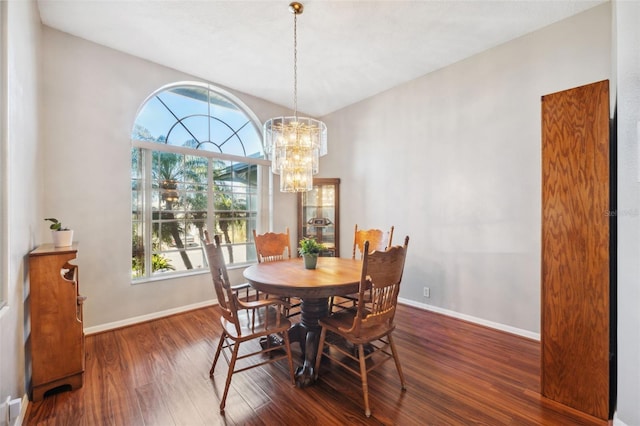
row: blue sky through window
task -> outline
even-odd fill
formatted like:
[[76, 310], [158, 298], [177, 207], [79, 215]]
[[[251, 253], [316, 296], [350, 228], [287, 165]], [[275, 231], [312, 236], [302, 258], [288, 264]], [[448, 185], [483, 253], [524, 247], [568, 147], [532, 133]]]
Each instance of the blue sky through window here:
[[138, 114], [135, 125], [147, 129], [149, 139], [160, 141], [168, 137], [168, 144], [182, 146], [195, 140], [202, 144], [199, 149], [236, 155], [263, 158], [261, 135], [245, 112], [227, 99], [205, 87], [195, 86], [179, 86], [161, 92], [150, 98]]

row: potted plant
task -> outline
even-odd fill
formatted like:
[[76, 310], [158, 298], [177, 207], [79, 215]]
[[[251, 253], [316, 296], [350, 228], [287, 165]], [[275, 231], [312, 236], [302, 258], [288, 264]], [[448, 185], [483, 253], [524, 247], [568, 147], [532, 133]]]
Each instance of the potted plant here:
[[49, 228], [52, 230], [52, 235], [54, 247], [66, 247], [72, 245], [73, 237], [73, 230], [63, 226], [59, 220], [55, 218], [46, 218], [43, 220], [52, 222]]
[[304, 259], [306, 269], [316, 269], [317, 259], [319, 255], [325, 248], [323, 244], [318, 242], [312, 237], [306, 237], [299, 241], [299, 245], [298, 252]]

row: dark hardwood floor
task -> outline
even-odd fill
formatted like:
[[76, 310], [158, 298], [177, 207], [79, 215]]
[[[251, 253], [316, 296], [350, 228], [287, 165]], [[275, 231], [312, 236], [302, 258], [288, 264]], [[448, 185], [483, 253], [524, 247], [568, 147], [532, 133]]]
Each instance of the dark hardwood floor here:
[[[220, 330], [215, 308], [211, 307], [86, 337], [86, 381], [81, 389], [53, 394], [38, 403], [30, 403], [23, 425], [354, 425], [604, 425], [608, 423], [541, 398], [540, 393], [540, 346], [538, 342], [400, 304], [396, 317], [397, 329], [394, 333], [407, 383], [407, 391], [402, 393], [393, 361], [370, 373], [369, 382], [372, 417], [364, 417], [360, 379], [335, 366], [323, 363], [319, 383], [304, 389], [295, 388], [289, 381], [285, 361], [234, 374], [224, 416], [219, 414], [219, 396], [223, 391], [227, 368], [223, 359], [218, 365], [212, 382], [208, 374]], [[296, 361], [299, 357], [299, 347], [294, 343]]]

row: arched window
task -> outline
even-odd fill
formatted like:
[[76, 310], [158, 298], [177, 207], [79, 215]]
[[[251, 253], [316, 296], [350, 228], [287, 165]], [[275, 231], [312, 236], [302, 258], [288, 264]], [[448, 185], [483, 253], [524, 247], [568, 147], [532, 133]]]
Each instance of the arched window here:
[[161, 88], [145, 100], [137, 115], [132, 133], [132, 281], [144, 281], [154, 278], [206, 271], [207, 267], [202, 245], [205, 228], [212, 235], [219, 234], [226, 247], [227, 263], [232, 266], [255, 261], [255, 251], [250, 237], [258, 222], [262, 225], [268, 223], [271, 176], [269, 172], [270, 162], [265, 159], [262, 145], [261, 126], [255, 115], [237, 97], [207, 84], [189, 82], [174, 84]]

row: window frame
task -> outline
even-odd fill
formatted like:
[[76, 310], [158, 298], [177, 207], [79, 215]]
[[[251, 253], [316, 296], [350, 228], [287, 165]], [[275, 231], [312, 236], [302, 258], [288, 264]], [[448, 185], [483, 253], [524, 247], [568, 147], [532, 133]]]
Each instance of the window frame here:
[[[206, 223], [206, 229], [216, 229], [217, 217], [213, 199], [216, 193], [213, 177], [213, 168], [216, 160], [257, 166], [255, 190], [256, 207], [248, 211], [255, 212], [255, 227], [260, 230], [272, 222], [273, 176], [271, 172], [271, 162], [266, 158], [262, 142], [261, 124], [253, 112], [240, 100], [229, 93], [210, 84], [194, 82], [177, 82], [160, 88], [150, 95], [141, 105], [134, 121], [134, 130], [138, 122], [140, 113], [150, 100], [163, 92], [182, 86], [195, 86], [206, 89], [218, 96], [222, 96], [235, 105], [247, 118], [259, 137], [261, 157], [242, 156], [174, 145], [157, 141], [142, 140], [134, 138], [132, 133], [130, 158], [133, 159], [135, 149], [141, 150], [142, 172], [141, 181], [143, 188], [138, 188], [132, 184], [136, 179], [131, 173], [131, 211], [134, 212], [134, 191], [142, 190], [143, 206], [140, 212], [144, 217], [137, 222], [132, 215], [132, 243], [135, 236], [134, 223], [142, 224], [143, 230], [144, 260], [145, 264], [144, 273], [137, 277], [131, 271], [131, 283], [136, 284], [201, 274], [209, 272], [205, 261], [202, 267], [176, 271], [168, 271], [158, 274], [152, 270], [152, 257], [154, 250], [152, 249], [153, 227], [162, 223], [161, 219], [153, 219], [154, 207], [152, 197], [154, 181], [152, 175], [152, 157], [158, 153], [169, 153], [192, 158], [195, 157], [207, 160], [207, 172], [206, 193], [208, 197]], [[229, 244], [230, 250], [241, 245], [249, 246], [251, 230], [249, 226], [251, 219], [247, 219], [247, 242]], [[254, 263], [252, 259], [229, 264], [229, 269], [244, 268], [249, 264]], [[188, 249], [185, 245], [182, 250]]]

